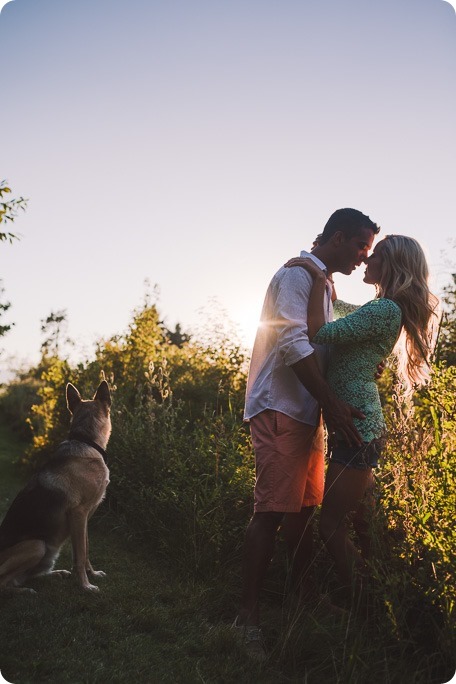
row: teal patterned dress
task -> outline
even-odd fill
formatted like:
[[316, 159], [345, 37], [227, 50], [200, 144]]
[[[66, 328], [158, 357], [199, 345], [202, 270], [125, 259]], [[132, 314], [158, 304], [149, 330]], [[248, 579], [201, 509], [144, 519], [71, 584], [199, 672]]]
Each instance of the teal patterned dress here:
[[355, 418], [354, 423], [365, 443], [382, 436], [385, 426], [375, 375], [378, 363], [389, 356], [398, 338], [401, 328], [401, 309], [394, 301], [384, 298], [371, 301], [342, 318], [326, 324], [321, 327], [312, 342], [331, 345], [330, 361], [327, 376], [328, 382], [338, 397], [362, 411], [366, 416], [365, 420]]

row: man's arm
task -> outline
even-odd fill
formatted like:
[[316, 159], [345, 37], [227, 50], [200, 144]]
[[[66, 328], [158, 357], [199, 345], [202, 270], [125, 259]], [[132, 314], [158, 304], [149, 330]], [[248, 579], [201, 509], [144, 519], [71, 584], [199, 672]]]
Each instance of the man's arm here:
[[275, 315], [276, 321], [281, 323], [277, 326], [279, 349], [283, 360], [286, 365], [293, 369], [300, 381], [321, 406], [323, 411], [323, 417], [330, 432], [338, 431], [348, 444], [361, 444], [362, 441], [351, 417], [365, 418], [361, 412], [337, 398], [320, 371], [314, 350], [309, 341], [306, 321], [308, 302], [312, 286], [312, 278], [308, 272], [302, 268], [288, 268], [281, 278], [275, 301]]
[[362, 418], [366, 418], [364, 414], [354, 407], [338, 399], [320, 372], [314, 353], [290, 366], [294, 371], [301, 382], [322, 407], [323, 416], [329, 432], [332, 433], [337, 431], [349, 445], [360, 445], [363, 441], [353, 422], [353, 417]]

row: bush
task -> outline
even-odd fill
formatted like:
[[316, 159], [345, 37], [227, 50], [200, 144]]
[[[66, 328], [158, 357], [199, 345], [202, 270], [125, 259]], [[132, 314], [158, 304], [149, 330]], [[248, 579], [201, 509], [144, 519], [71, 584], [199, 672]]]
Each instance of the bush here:
[[410, 640], [415, 647], [435, 654], [434, 667], [447, 671], [453, 666], [456, 649], [454, 626], [456, 599], [456, 585], [454, 571], [456, 564], [456, 532], [452, 521], [456, 507], [456, 414], [454, 400], [456, 389], [456, 368], [443, 366], [434, 368], [431, 384], [416, 396], [415, 406], [407, 408], [398, 401], [388, 415], [389, 436], [379, 483], [380, 503], [374, 523], [374, 534], [377, 541], [375, 555], [376, 572], [383, 590], [391, 630], [405, 643]]
[[244, 354], [238, 342], [217, 333], [196, 341], [180, 334], [179, 344], [172, 344], [163, 328], [156, 307], [146, 305], [136, 312], [126, 334], [98, 344], [95, 360], [72, 368], [68, 362], [57, 357], [43, 357], [35, 399], [27, 420], [32, 436], [32, 444], [26, 458], [32, 468], [40, 465], [67, 435], [69, 420], [65, 398], [65, 386], [69, 381], [76, 385], [84, 398], [91, 397], [102, 376], [110, 380], [113, 397], [113, 433], [109, 445], [111, 480], [108, 495], [111, 503], [128, 524], [129, 532], [153, 545], [155, 552], [194, 575], [209, 575], [238, 554], [247, 520], [250, 514], [253, 483], [253, 460], [248, 431], [241, 420], [246, 379]]
[[29, 377], [19, 377], [8, 384], [2, 391], [0, 397], [0, 414], [2, 418], [21, 439], [27, 442], [31, 442], [33, 435], [32, 429], [29, 420], [32, 406], [36, 404], [39, 400], [38, 392], [42, 384], [36, 377], [31, 376]]
[[161, 368], [151, 368], [134, 407], [116, 404], [113, 434], [109, 449], [112, 460], [110, 492], [126, 519], [129, 530], [152, 546], [154, 552], [192, 576], [209, 576], [238, 556], [246, 522], [251, 511], [251, 496], [253, 485], [253, 458], [247, 431], [234, 411], [217, 412], [213, 406], [196, 419], [188, 420], [183, 400], [176, 399], [170, 387], [165, 363]]

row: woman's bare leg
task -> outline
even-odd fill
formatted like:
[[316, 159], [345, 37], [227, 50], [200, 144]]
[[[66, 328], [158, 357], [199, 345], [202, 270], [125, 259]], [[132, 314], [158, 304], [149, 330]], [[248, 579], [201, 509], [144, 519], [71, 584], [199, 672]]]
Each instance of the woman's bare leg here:
[[373, 477], [372, 477], [365, 494], [364, 498], [360, 503], [357, 509], [353, 514], [352, 519], [353, 527], [356, 533], [359, 542], [359, 546], [362, 557], [367, 561], [371, 556], [371, 522], [375, 508], [374, 485]]
[[355, 578], [355, 570], [365, 570], [365, 564], [363, 558], [349, 537], [346, 520], [348, 513], [359, 510], [367, 491], [371, 488], [373, 479], [371, 469], [359, 470], [352, 468], [348, 468], [341, 464], [330, 462], [327, 472], [325, 484], [325, 490], [320, 519], [320, 533], [325, 544], [335, 561], [337, 569], [344, 584], [351, 585]]

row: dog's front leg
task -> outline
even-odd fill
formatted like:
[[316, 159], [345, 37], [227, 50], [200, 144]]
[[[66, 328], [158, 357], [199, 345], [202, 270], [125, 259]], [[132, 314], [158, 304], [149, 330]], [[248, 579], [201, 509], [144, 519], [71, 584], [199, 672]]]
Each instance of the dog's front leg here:
[[106, 573], [104, 571], [100, 570], [94, 570], [90, 562], [88, 559], [86, 567], [87, 571], [88, 572], [95, 577], [99, 577], [101, 578], [106, 577]]
[[73, 567], [76, 572], [81, 585], [85, 590], [98, 591], [98, 587], [89, 583], [87, 575], [87, 511], [79, 509], [72, 509], [69, 514], [70, 530], [73, 555]]
[[88, 527], [88, 523], [86, 526], [86, 553], [87, 557], [86, 564], [86, 571], [90, 573], [92, 575], [96, 577], [105, 577], [106, 575], [107, 574], [103, 571], [98, 571], [94, 570], [91, 564], [89, 557], [89, 546]]

